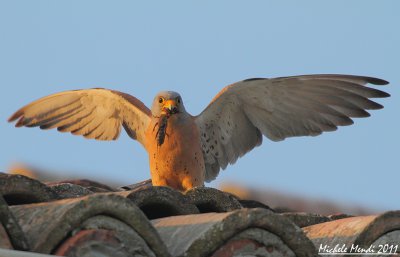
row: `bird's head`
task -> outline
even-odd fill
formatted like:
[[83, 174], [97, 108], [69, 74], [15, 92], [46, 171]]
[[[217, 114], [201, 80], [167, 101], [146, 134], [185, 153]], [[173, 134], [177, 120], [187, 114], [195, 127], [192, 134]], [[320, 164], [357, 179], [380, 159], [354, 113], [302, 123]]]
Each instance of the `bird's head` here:
[[154, 99], [153, 102], [151, 110], [153, 116], [158, 117], [162, 114], [165, 114], [169, 116], [172, 115], [186, 112], [185, 108], [184, 107], [182, 99], [179, 93], [171, 91], [162, 91], [157, 94]]

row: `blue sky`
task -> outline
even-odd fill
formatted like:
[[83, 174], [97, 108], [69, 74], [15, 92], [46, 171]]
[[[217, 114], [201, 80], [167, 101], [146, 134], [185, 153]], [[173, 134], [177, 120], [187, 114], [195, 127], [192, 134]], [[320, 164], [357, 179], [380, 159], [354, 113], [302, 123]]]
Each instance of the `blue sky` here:
[[231, 83], [251, 77], [272, 77], [302, 74], [339, 73], [375, 76], [388, 80], [391, 84], [383, 89], [392, 94], [391, 98], [378, 100], [386, 109], [372, 112], [372, 118], [355, 120], [355, 125], [313, 138], [308, 137], [289, 139], [277, 144], [265, 139], [263, 144], [221, 173], [217, 180], [207, 186], [215, 186], [226, 181], [236, 181], [245, 185], [271, 189], [316, 198], [323, 198], [349, 203], [354, 203], [381, 209], [400, 209], [398, 198], [398, 182], [400, 178], [399, 137], [400, 126], [399, 111], [400, 60], [399, 1], [243, 1], [0, 1], [0, 86], [2, 90], [0, 105], [0, 170], [5, 171], [14, 162], [21, 162], [69, 175], [73, 174], [83, 178], [104, 179], [127, 185], [150, 177], [146, 153], [139, 144], [123, 134], [117, 142], [98, 142], [56, 132], [25, 128], [17, 129], [5, 121], [14, 111], [31, 101], [46, 95], [65, 90], [96, 87], [111, 88], [134, 95], [149, 106], [156, 92], [167, 89], [180, 92], [185, 102], [186, 109], [193, 114], [199, 114], [219, 90]]

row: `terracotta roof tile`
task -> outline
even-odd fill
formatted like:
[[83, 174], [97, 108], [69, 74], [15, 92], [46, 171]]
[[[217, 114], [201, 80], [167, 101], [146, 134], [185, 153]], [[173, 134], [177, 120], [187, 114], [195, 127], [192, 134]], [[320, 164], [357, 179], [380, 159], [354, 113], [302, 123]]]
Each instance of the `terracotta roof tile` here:
[[187, 197], [179, 192], [168, 187], [151, 187], [141, 187], [133, 190], [116, 193], [123, 196], [129, 199], [139, 207], [149, 219], [153, 219], [171, 216], [191, 214], [196, 214], [200, 212], [197, 207], [189, 201]]
[[[122, 235], [127, 234], [135, 234], [142, 241], [134, 240], [127, 240], [128, 243], [138, 242], [134, 245], [130, 245], [130, 247], [135, 247], [145, 251], [151, 251], [157, 256], [167, 256], [166, 249], [155, 230], [148, 220], [138, 207], [129, 200], [123, 197], [114, 194], [106, 193], [102, 193], [78, 198], [74, 198], [36, 204], [18, 205], [10, 207], [13, 214], [16, 218], [27, 238], [32, 251], [44, 253], [50, 253], [55, 252], [64, 247], [64, 243], [69, 244], [74, 237], [79, 237], [78, 232], [90, 229], [95, 231], [92, 235], [96, 236], [96, 229], [101, 234], [103, 230], [112, 231], [114, 233], [107, 235], [113, 240], [121, 241]], [[122, 242], [117, 248], [126, 245]], [[90, 247], [91, 242], [85, 245], [85, 247]], [[99, 239], [104, 244], [107, 240]], [[125, 249], [128, 253], [131, 249]], [[92, 239], [96, 242], [96, 237]], [[67, 242], [64, 238], [68, 238]], [[111, 243], [108, 247], [112, 247]]]
[[[375, 246], [375, 251], [378, 251], [378, 244], [400, 245], [400, 211], [390, 211], [382, 214], [376, 215], [352, 217], [344, 218], [310, 226], [303, 229], [307, 236], [312, 240], [316, 247], [328, 245], [329, 246], [338, 244], [341, 245], [345, 245], [350, 250], [352, 245], [355, 246], [366, 249], [371, 246]], [[400, 249], [397, 249], [398, 253]]]
[[193, 188], [184, 194], [189, 198], [189, 201], [193, 204], [195, 204], [201, 213], [214, 212], [225, 212], [234, 210], [242, 208], [242, 207], [238, 199], [233, 195], [213, 188], [203, 187], [199, 187], [197, 188]]
[[0, 193], [9, 205], [15, 205], [29, 203], [45, 202], [54, 200], [58, 199], [58, 195], [50, 188], [46, 185], [38, 181], [22, 175], [9, 175], [11, 174], [0, 173]]
[[52, 184], [48, 186], [57, 194], [59, 199], [73, 198], [80, 197], [88, 195], [95, 193], [94, 192], [85, 187], [75, 184], [74, 184], [62, 182], [60, 183], [52, 183]]
[[226, 247], [226, 250], [233, 248], [229, 256], [254, 256], [257, 251], [261, 256], [265, 256], [273, 251], [275, 252], [273, 256], [316, 256], [316, 250], [313, 244], [304, 234], [301, 229], [284, 217], [265, 209], [259, 209], [242, 209], [234, 211], [222, 213], [210, 213], [182, 216], [163, 218], [152, 221], [158, 232], [173, 256], [228, 256], [223, 254], [218, 250]]
[[301, 212], [290, 212], [286, 213], [281, 213], [280, 215], [287, 217], [289, 219], [298, 226], [302, 228], [303, 227], [310, 226], [312, 225], [330, 221], [332, 220], [329, 217], [318, 214], [307, 213]]
[[75, 179], [71, 180], [65, 180], [53, 182], [49, 182], [47, 183], [46, 184], [51, 186], [57, 184], [65, 183], [72, 184], [87, 188], [93, 192], [111, 192], [116, 191], [116, 190], [108, 186], [98, 182], [86, 179]]
[[168, 187], [152, 187], [151, 182], [146, 181], [117, 189], [89, 180], [71, 180], [45, 184], [33, 179], [18, 175], [0, 174], [0, 248], [11, 248], [43, 253], [73, 256], [83, 256], [85, 252], [96, 253], [102, 256], [211, 256], [215, 257], [244, 256], [315, 256], [321, 242], [332, 246], [332, 242], [355, 243], [400, 243], [400, 211], [395, 211], [373, 216], [350, 217], [345, 214], [335, 214], [328, 216], [299, 212], [280, 213], [259, 202], [252, 200], [242, 200], [234, 195], [211, 188], [195, 188], [183, 194]]

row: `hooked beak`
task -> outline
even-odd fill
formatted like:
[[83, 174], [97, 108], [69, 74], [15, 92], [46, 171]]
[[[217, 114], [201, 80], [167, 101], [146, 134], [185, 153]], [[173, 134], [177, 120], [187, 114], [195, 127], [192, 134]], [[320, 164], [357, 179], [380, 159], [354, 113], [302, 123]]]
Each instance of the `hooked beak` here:
[[169, 114], [173, 114], [178, 113], [178, 109], [177, 104], [175, 100], [166, 100], [163, 106], [163, 111], [165, 111]]

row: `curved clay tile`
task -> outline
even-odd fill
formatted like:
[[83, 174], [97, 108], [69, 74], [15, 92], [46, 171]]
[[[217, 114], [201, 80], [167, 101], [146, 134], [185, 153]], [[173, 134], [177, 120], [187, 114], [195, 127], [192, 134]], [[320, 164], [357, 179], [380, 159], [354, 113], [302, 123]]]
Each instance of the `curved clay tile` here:
[[79, 256], [79, 252], [86, 251], [95, 251], [106, 256], [110, 251], [120, 254], [117, 256], [131, 256], [137, 254], [145, 256], [169, 256], [165, 246], [154, 228], [139, 208], [126, 198], [110, 193], [100, 193], [79, 198], [74, 198], [44, 203], [13, 206], [10, 208], [28, 239], [32, 252], [66, 254], [70, 256]]
[[298, 226], [300, 227], [304, 227], [313, 225], [325, 222], [332, 221], [329, 217], [318, 214], [299, 212], [290, 212], [286, 213], [281, 213], [280, 215], [284, 216], [289, 219]]
[[0, 223], [0, 248], [7, 249], [13, 249], [13, 246], [6, 230], [4, 226]]
[[27, 241], [21, 229], [14, 216], [10, 211], [8, 206], [3, 197], [0, 194], [0, 248], [14, 249], [12, 248], [23, 250], [28, 250], [29, 248]]
[[225, 212], [234, 210], [242, 208], [241, 204], [236, 197], [231, 194], [223, 192], [219, 190], [213, 188], [203, 187], [198, 187], [187, 191], [185, 195], [189, 198], [189, 201], [193, 204], [195, 204], [201, 213], [214, 212]]
[[59, 198], [59, 199], [74, 198], [80, 197], [88, 195], [95, 193], [94, 192], [85, 187], [75, 184], [60, 182], [62, 183], [54, 183], [48, 184], [51, 189], [56, 192]]
[[351, 215], [343, 213], [337, 213], [333, 214], [327, 216], [332, 220], [336, 220], [345, 218], [354, 217], [354, 215]]
[[243, 208], [262, 208], [270, 210], [275, 212], [272, 208], [265, 204], [255, 200], [242, 200], [238, 199], [239, 202]]
[[118, 194], [128, 198], [140, 208], [145, 214], [149, 219], [153, 219], [172, 216], [192, 214], [200, 213], [196, 206], [188, 201], [186, 197], [179, 192], [171, 188], [167, 187], [143, 186], [145, 187], [140, 187], [134, 190], [118, 192]]
[[22, 175], [13, 175], [2, 173], [0, 173], [0, 193], [4, 198], [8, 205], [14, 205], [43, 202], [46, 202], [58, 199], [57, 194], [50, 188], [46, 185], [38, 181]]
[[115, 191], [114, 189], [104, 184], [94, 181], [86, 179], [74, 179], [70, 180], [64, 180], [55, 182], [45, 183], [50, 186], [57, 184], [65, 183], [72, 184], [87, 188], [88, 189], [93, 192], [111, 192]]
[[317, 248], [328, 246], [324, 249], [333, 249], [336, 244], [345, 245], [347, 249], [347, 253], [351, 251], [351, 246], [358, 246], [358, 249], [367, 249], [371, 246], [375, 246], [375, 254], [379, 249], [379, 244], [383, 245], [386, 244], [396, 246], [400, 241], [400, 211], [390, 211], [379, 215], [361, 216], [345, 218], [306, 227], [302, 229], [313, 242]]
[[306, 237], [301, 229], [296, 226], [290, 221], [284, 217], [264, 209], [254, 208], [256, 209], [242, 209], [225, 213], [210, 213], [163, 218], [152, 221], [162, 239], [167, 246], [172, 256], [210, 256], [214, 257], [229, 256], [292, 256], [307, 257], [316, 255], [316, 249], [310, 240]]
[[152, 180], [150, 179], [143, 181], [137, 183], [124, 186], [119, 187], [118, 189], [122, 191], [138, 189], [140, 188], [142, 189], [150, 187], [152, 187]]

